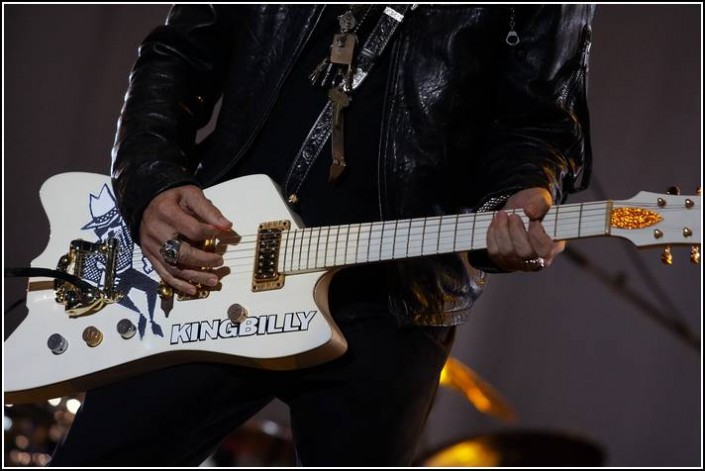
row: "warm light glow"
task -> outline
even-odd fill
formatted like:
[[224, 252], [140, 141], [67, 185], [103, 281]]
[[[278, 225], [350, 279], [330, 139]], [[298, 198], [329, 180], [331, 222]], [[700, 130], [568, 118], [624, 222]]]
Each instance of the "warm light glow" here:
[[460, 391], [474, 407], [481, 412], [488, 414], [509, 422], [516, 420], [516, 415], [513, 409], [508, 403], [497, 391], [484, 381], [474, 372], [468, 367], [458, 360], [450, 356], [442, 369], [439, 379], [439, 385]]
[[500, 465], [500, 457], [498, 453], [490, 448], [481, 443], [473, 442], [461, 442], [442, 451], [432, 456], [424, 462], [424, 466], [429, 467], [494, 467]]
[[55, 407], [59, 405], [61, 402], [61, 398], [55, 398], [47, 401], [50, 405]]

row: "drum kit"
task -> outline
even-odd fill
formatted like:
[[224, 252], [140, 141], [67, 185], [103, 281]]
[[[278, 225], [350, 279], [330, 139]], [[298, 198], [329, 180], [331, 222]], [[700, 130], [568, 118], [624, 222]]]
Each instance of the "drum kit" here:
[[[467, 436], [421, 454], [415, 465], [421, 467], [596, 467], [604, 464], [605, 454], [601, 446], [584, 437], [563, 432], [543, 430], [510, 430]], [[226, 439], [211, 459], [214, 466], [278, 467], [295, 467], [293, 444], [290, 427], [268, 420], [251, 420]], [[461, 393], [478, 411], [508, 423], [515, 422], [517, 418], [515, 411], [505, 398], [475, 372], [456, 358], [450, 357], [443, 368], [440, 379], [441, 386]]]

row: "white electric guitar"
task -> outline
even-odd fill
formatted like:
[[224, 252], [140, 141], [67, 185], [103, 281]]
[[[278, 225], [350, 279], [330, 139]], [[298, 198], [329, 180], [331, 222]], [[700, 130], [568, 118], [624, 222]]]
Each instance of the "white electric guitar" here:
[[[275, 184], [264, 175], [242, 177], [207, 189], [204, 194], [236, 223], [233, 232], [205, 242], [202, 248], [224, 254], [225, 266], [218, 270], [222, 283], [214, 289], [198, 286], [198, 294], [191, 297], [172, 292], [161, 280], [130, 237], [116, 208], [108, 176], [83, 173], [66, 173], [49, 178], [41, 188], [41, 199], [50, 220], [51, 236], [46, 250], [32, 262], [32, 267], [51, 269], [47, 276], [31, 276], [27, 296], [28, 315], [5, 341], [5, 402], [10, 403], [30, 402], [81, 391], [131, 375], [183, 362], [216, 361], [274, 369], [292, 369], [316, 365], [343, 355], [347, 344], [328, 312], [327, 287], [335, 269], [357, 264], [486, 248], [485, 235], [494, 213], [477, 213], [325, 227], [304, 228], [282, 198]], [[611, 201], [553, 206], [542, 222], [554, 240], [602, 236], [625, 237], [638, 246], [678, 244], [694, 246], [691, 259], [699, 259], [701, 216], [700, 196], [661, 195], [643, 191], [629, 201]]]

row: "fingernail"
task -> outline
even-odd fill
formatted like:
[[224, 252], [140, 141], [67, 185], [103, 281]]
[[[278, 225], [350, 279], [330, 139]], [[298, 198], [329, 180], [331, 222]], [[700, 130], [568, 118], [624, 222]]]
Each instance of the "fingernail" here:
[[214, 266], [216, 267], [221, 266], [224, 264], [224, 260], [221, 256], [216, 262]]
[[218, 223], [222, 226], [228, 226], [232, 225], [232, 222], [227, 219], [223, 217], [221, 217], [218, 219]]

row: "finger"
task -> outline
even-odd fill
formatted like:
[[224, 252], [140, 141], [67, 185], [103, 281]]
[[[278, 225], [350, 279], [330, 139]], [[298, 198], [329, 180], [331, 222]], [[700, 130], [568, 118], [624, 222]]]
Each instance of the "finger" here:
[[502, 268], [510, 269], [509, 263], [505, 256], [512, 251], [511, 241], [509, 236], [508, 221], [508, 215], [503, 211], [498, 211], [495, 215], [488, 230], [487, 243], [487, 247], [488, 253], [494, 262]]
[[186, 242], [182, 242], [179, 253], [179, 265], [188, 268], [213, 268], [223, 265], [224, 261], [222, 255], [215, 253], [207, 252], [192, 246]]
[[212, 225], [201, 222], [197, 219], [180, 208], [170, 214], [170, 224], [172, 231], [167, 237], [172, 238], [176, 234], [182, 235], [188, 239], [196, 241], [204, 240], [213, 237], [217, 234], [217, 230]]
[[532, 194], [524, 206], [524, 212], [530, 220], [541, 220], [551, 207], [551, 201], [550, 196], [546, 190], [542, 192], [537, 192]]
[[185, 281], [190, 284], [199, 283], [209, 286], [216, 286], [218, 282], [218, 277], [215, 273], [205, 270], [195, 270], [187, 268], [168, 266], [166, 268], [173, 277], [182, 281]]
[[554, 241], [546, 233], [541, 223], [537, 219], [529, 222], [528, 238], [533, 249], [536, 255], [546, 259], [552, 256], [554, 248]]
[[148, 253], [147, 256], [154, 268], [160, 276], [162, 280], [177, 291], [191, 295], [195, 295], [197, 292], [197, 288], [187, 281], [176, 277], [168, 270], [166, 265], [162, 263], [162, 260]]
[[158, 200], [156, 199], [146, 209], [141, 222], [140, 229], [140, 234], [141, 240], [145, 236], [155, 239], [160, 244], [171, 238], [175, 238], [179, 235], [183, 235], [192, 240], [203, 240], [213, 236], [218, 232], [214, 227], [198, 220], [186, 212], [175, 200], [164, 197]]
[[190, 191], [184, 194], [183, 204], [201, 220], [216, 227], [222, 231], [228, 231], [232, 226], [232, 222], [225, 218], [219, 209], [211, 203], [211, 201], [206, 198], [201, 191]]
[[513, 252], [510, 256], [523, 261], [524, 260], [535, 256], [535, 251], [529, 239], [529, 235], [520, 216], [515, 214], [509, 216], [509, 234], [512, 242]]

